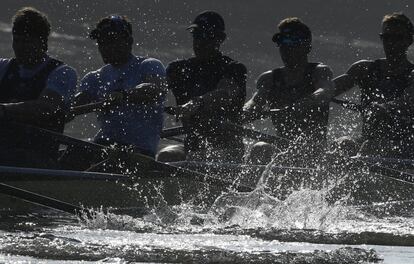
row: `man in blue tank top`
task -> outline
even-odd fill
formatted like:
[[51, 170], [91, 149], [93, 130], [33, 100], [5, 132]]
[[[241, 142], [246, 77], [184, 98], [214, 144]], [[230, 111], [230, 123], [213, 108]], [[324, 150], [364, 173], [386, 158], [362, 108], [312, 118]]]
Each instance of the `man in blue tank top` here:
[[95, 28], [90, 34], [90, 38], [97, 41], [99, 51], [105, 64], [102, 68], [88, 73], [81, 81], [79, 91], [76, 97], [75, 105], [107, 100], [112, 103], [97, 112], [100, 129], [94, 140], [95, 142], [105, 145], [117, 144], [123, 146], [130, 146], [136, 151], [154, 158], [157, 149], [163, 124], [163, 108], [166, 89], [164, 84], [165, 68], [159, 60], [152, 58], [136, 56], [132, 54], [133, 41], [131, 22], [124, 16], [111, 15], [100, 20]]
[[13, 18], [13, 49], [16, 57], [9, 59], [0, 59], [0, 123], [0, 164], [5, 165], [36, 167], [51, 167], [56, 166], [59, 144], [48, 137], [36, 134], [18, 124], [27, 124], [63, 133], [65, 117], [76, 88], [77, 75], [74, 69], [47, 55], [48, 45], [48, 39], [50, 32], [50, 25], [46, 15], [31, 7], [20, 9]]
[[266, 163], [270, 161], [270, 153], [281, 150], [298, 141], [295, 145], [300, 151], [298, 158], [305, 160], [314, 160], [325, 150], [330, 98], [333, 94], [332, 72], [329, 67], [321, 63], [310, 63], [307, 56], [311, 50], [312, 35], [310, 29], [300, 19], [293, 17], [282, 20], [278, 26], [279, 32], [274, 35], [272, 40], [278, 47], [284, 66], [264, 73], [259, 78], [257, 82], [257, 91], [244, 107], [248, 121], [265, 117], [264, 113], [271, 108], [281, 110], [271, 115], [276, 134], [282, 138], [279, 145], [274, 148], [268, 144], [260, 142], [253, 146], [250, 156], [250, 161], [254, 163]]

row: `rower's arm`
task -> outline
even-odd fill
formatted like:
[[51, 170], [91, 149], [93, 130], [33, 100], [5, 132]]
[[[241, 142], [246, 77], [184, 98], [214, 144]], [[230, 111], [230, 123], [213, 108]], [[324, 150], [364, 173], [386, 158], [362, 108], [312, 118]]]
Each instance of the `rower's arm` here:
[[252, 97], [244, 106], [245, 121], [250, 122], [263, 117], [262, 112], [267, 104], [268, 92], [269, 88], [273, 86], [272, 79], [272, 70], [264, 73], [258, 78], [257, 83], [257, 90]]
[[167, 92], [165, 78], [164, 76], [154, 75], [146, 75], [145, 82], [137, 86], [133, 89], [129, 90], [124, 93], [125, 98], [124, 99], [128, 102], [139, 104], [144, 104], [157, 102], [163, 98]]
[[205, 112], [215, 112], [221, 109], [230, 107], [242, 109], [245, 98], [246, 88], [246, 77], [247, 71], [246, 67], [242, 64], [234, 64], [228, 65], [223, 77], [218, 83], [215, 90], [214, 90], [194, 99], [199, 102], [201, 106], [199, 110]]
[[0, 111], [0, 117], [3, 117], [9, 120], [37, 125], [42, 125], [52, 120], [56, 120], [56, 116], [65, 115], [69, 108], [69, 105], [73, 97], [76, 88], [77, 78], [77, 74], [74, 69], [66, 65], [62, 65], [50, 73], [46, 83], [46, 87], [42, 92], [37, 99], [13, 103], [1, 104]]
[[364, 73], [368, 70], [369, 66], [372, 62], [364, 60], [362, 60], [355, 63], [348, 69], [346, 73], [335, 78], [333, 81], [335, 89], [334, 94], [335, 97], [351, 89], [360, 83], [360, 81]]
[[142, 83], [134, 88], [135, 89], [126, 90], [123, 95], [125, 101], [137, 104], [144, 104], [155, 103], [163, 100], [168, 91], [166, 84], [166, 70], [164, 66], [160, 61], [156, 59], [150, 58], [143, 61], [140, 67], [141, 74], [143, 74], [144, 78]]
[[323, 66], [317, 68], [314, 74], [313, 78], [315, 82], [315, 85], [318, 89], [313, 93], [309, 96], [297, 103], [299, 104], [303, 103], [308, 104], [314, 104], [329, 103], [334, 96], [335, 96], [335, 92], [334, 85], [332, 81], [333, 75], [332, 70], [327, 66]]
[[37, 125], [43, 124], [47, 122], [57, 115], [63, 114], [67, 111], [64, 97], [54, 91], [46, 89], [38, 99], [29, 101], [5, 104], [1, 104], [0, 111], [0, 116], [8, 120], [9, 120]]

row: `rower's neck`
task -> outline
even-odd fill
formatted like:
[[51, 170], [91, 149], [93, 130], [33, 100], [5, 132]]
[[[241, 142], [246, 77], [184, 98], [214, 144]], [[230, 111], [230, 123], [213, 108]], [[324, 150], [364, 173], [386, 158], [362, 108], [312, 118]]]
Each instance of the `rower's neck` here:
[[293, 75], [302, 75], [306, 70], [309, 64], [307, 59], [306, 59], [302, 61], [301, 62], [296, 64], [292, 66], [287, 66], [285, 67], [286, 73]]
[[408, 57], [406, 53], [404, 53], [397, 57], [387, 57], [386, 60], [387, 65], [391, 67], [406, 67], [406, 66], [411, 64], [411, 63], [408, 59]]
[[409, 68], [411, 68], [412, 64], [408, 59], [407, 55], [396, 58], [386, 58], [385, 64], [386, 70], [389, 74], [401, 74], [399, 73], [404, 72]]
[[110, 64], [115, 68], [121, 68], [128, 64], [130, 61], [134, 56], [131, 52], [128, 56], [123, 59], [118, 61], [114, 63], [114, 62]]
[[21, 66], [26, 69], [33, 69], [35, 68], [46, 61], [48, 59], [48, 55], [45, 53], [40, 56], [29, 61], [25, 61], [24, 63], [21, 63]]

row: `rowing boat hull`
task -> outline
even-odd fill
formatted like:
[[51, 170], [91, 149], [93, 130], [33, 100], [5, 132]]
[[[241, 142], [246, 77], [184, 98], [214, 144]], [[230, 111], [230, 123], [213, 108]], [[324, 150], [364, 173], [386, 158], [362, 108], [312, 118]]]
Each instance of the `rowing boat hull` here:
[[[328, 190], [327, 197], [332, 203], [346, 198], [346, 203], [355, 205], [368, 204], [389, 201], [414, 200], [413, 186], [393, 179], [365, 174], [340, 175], [327, 177], [324, 173], [318, 170], [303, 168], [298, 168], [255, 166], [232, 164], [204, 163], [196, 162], [179, 162], [172, 165], [189, 169], [234, 183], [233, 186], [226, 184], [220, 185], [211, 185], [188, 179], [166, 175], [161, 172], [141, 172], [143, 177], [135, 179], [133, 184], [110, 181], [102, 181], [82, 179], [74, 180], [14, 180], [9, 178], [5, 183], [23, 189], [76, 205], [80, 205], [89, 208], [111, 207], [116, 208], [141, 208], [167, 204], [172, 205], [188, 202], [198, 204], [202, 203], [207, 206], [214, 202], [215, 198], [222, 193], [228, 191], [240, 183], [250, 186], [255, 186], [260, 180], [261, 176], [266, 169], [270, 170], [270, 177], [266, 180], [267, 192], [277, 198], [284, 199], [293, 192], [301, 189]], [[4, 210], [24, 210], [34, 206], [15, 198], [0, 195], [0, 207]]]

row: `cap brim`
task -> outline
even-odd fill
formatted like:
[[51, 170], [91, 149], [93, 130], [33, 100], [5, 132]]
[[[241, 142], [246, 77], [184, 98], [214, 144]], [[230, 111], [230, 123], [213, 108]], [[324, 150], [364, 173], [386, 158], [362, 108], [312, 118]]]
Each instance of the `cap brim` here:
[[186, 29], [190, 31], [195, 29], [200, 27], [198, 26], [200, 25], [194, 24], [190, 24], [192, 25], [189, 25]]
[[272, 41], [276, 43], [278, 42], [278, 40], [280, 33], [275, 33], [272, 37]]

